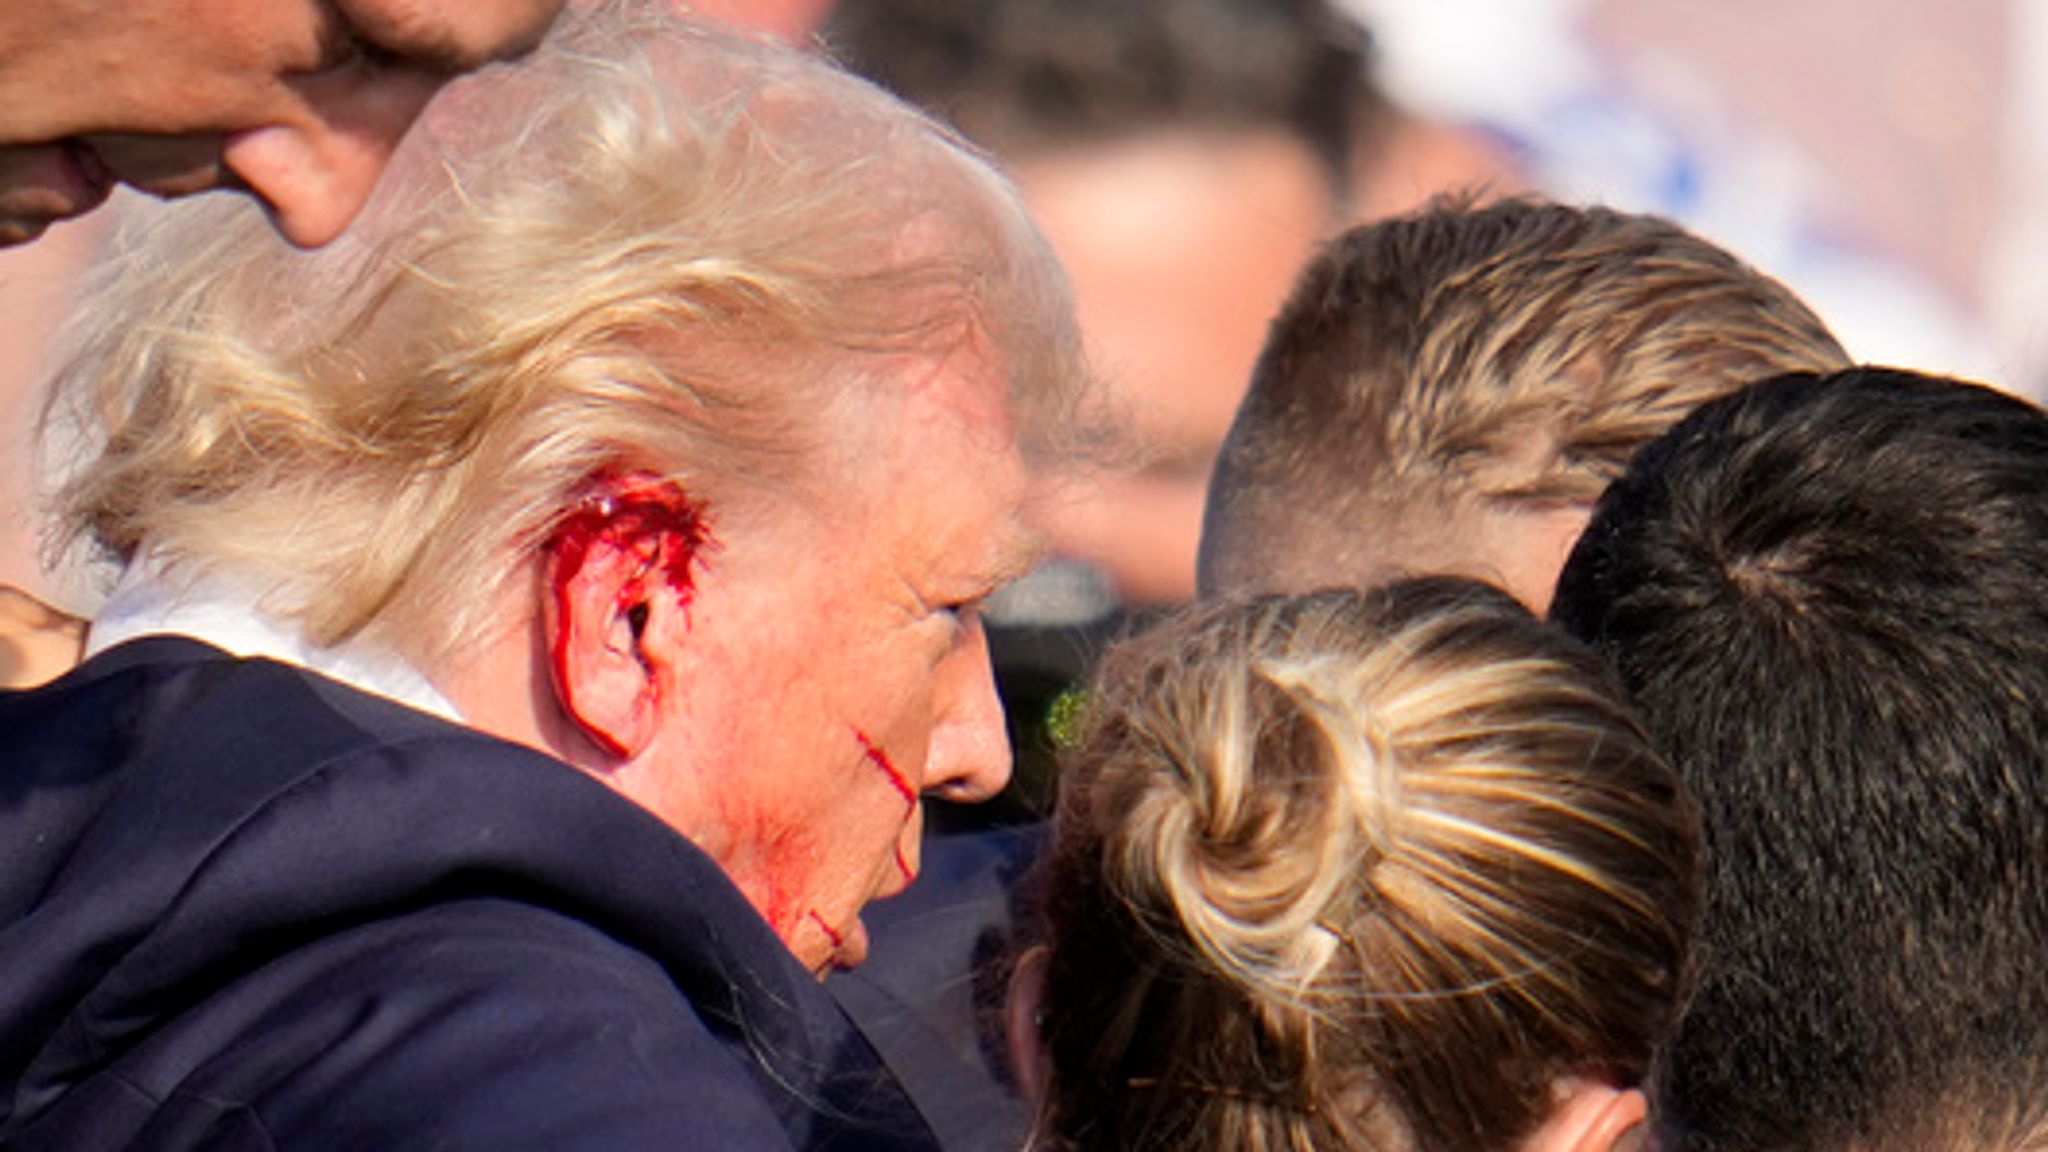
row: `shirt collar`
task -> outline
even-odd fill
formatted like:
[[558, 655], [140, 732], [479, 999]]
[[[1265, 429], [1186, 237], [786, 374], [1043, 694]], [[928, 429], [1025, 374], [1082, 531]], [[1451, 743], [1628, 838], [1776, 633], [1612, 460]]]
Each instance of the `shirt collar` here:
[[292, 625], [260, 610], [262, 593], [223, 574], [200, 571], [171, 572], [153, 557], [131, 563], [90, 625], [85, 652], [88, 658], [125, 641], [151, 635], [178, 635], [196, 639], [244, 658], [263, 657], [302, 667], [354, 687], [462, 724], [455, 706], [410, 662], [386, 648], [358, 639], [330, 647], [313, 644]]

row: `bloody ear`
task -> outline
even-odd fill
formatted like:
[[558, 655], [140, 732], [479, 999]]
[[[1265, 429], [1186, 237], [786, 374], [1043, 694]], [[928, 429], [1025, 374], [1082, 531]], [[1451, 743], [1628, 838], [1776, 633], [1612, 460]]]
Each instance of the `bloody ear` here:
[[574, 725], [605, 754], [624, 761], [638, 755], [652, 740], [659, 724], [660, 678], [644, 638], [653, 604], [674, 608], [684, 621], [694, 590], [692, 565], [709, 542], [701, 510], [673, 481], [643, 473], [595, 477], [590, 495], [562, 520], [547, 548], [543, 574], [548, 600], [544, 613], [555, 696]]

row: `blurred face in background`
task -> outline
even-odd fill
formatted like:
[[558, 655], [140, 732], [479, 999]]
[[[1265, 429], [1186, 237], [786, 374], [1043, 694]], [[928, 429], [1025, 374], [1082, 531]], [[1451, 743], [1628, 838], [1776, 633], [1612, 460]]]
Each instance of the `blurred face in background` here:
[[1089, 353], [1135, 424], [1147, 460], [1135, 473], [1093, 480], [1053, 504], [1047, 528], [1059, 552], [1091, 561], [1111, 578], [1126, 603], [1157, 604], [1190, 600], [1194, 590], [1194, 560], [1209, 469], [1246, 387], [1270, 320], [1331, 220], [1336, 201], [1326, 170], [1306, 144], [1281, 131], [1160, 133], [1019, 157], [1011, 168], [1035, 217], [1070, 274]]

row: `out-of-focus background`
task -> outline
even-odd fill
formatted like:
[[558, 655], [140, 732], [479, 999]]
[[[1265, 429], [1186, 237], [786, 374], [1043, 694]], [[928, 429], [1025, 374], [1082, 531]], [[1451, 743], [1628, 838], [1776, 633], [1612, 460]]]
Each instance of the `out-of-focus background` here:
[[[1299, 265], [1321, 240], [1350, 223], [1412, 209], [1445, 190], [1526, 191], [1672, 216], [1778, 276], [1813, 304], [1858, 358], [1978, 378], [2040, 399], [2048, 386], [2048, 0], [1302, 0], [705, 0], [698, 11], [828, 51], [958, 122], [1012, 172], [1069, 269], [1093, 354], [1136, 434], [1131, 467], [1049, 479], [1043, 513], [1063, 555], [993, 609], [1027, 767], [1051, 702], [1105, 636], [1189, 595], [1205, 476], [1270, 317]], [[54, 332], [107, 223], [105, 214], [58, 228], [41, 244], [0, 252], [0, 580], [87, 611], [96, 595], [90, 575], [42, 566], [36, 501], [44, 472], [29, 450], [38, 383]]]
[[[1381, 47], [1380, 80], [1398, 99], [1428, 118], [1500, 127], [1511, 137], [1557, 144], [1529, 173], [1539, 187], [1567, 198], [1592, 196], [1672, 212], [1780, 276], [1815, 303], [1858, 357], [1975, 375], [2038, 395], [2048, 369], [2048, 74], [2048, 5], [2036, 0], [1967, 0], [1939, 5], [1891, 0], [1342, 0], [1372, 27]], [[1621, 200], [1617, 179], [1650, 193], [1643, 204]], [[1634, 156], [1616, 143], [1642, 133]]]

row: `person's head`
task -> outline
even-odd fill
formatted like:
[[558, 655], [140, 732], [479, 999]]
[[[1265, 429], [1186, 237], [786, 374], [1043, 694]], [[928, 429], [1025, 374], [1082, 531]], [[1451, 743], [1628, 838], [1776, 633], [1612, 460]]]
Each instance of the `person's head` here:
[[562, 5], [562, 0], [126, 0], [54, 0], [7, 5], [0, 17], [0, 245], [31, 240], [53, 222], [92, 210], [118, 182], [167, 196], [219, 187], [243, 188], [263, 200], [283, 234], [300, 245], [322, 245], [343, 229], [367, 197], [396, 144], [433, 94], [451, 77], [532, 48]]
[[541, 748], [606, 780], [705, 847], [807, 963], [859, 959], [861, 902], [904, 885], [917, 866], [919, 793], [975, 799], [1002, 785], [1009, 758], [975, 605], [1033, 559], [1036, 543], [1018, 520], [1026, 454], [1047, 446], [1082, 381], [1071, 312], [1057, 268], [1008, 185], [954, 139], [880, 91], [799, 53], [694, 29], [656, 11], [574, 11], [527, 64], [452, 88], [410, 140], [359, 226], [335, 246], [304, 253], [275, 242], [247, 204], [213, 198], [150, 214], [87, 317], [61, 396], [93, 409], [103, 445], [77, 469], [64, 504], [73, 527], [121, 559], [228, 574], [317, 643], [377, 643], [417, 663], [473, 726]]
[[1132, 474], [1103, 478], [1101, 492], [1078, 491], [1047, 524], [1061, 549], [1099, 564], [1128, 600], [1149, 603], [1189, 599], [1203, 487], [1270, 320], [1299, 267], [1339, 216], [1353, 114], [1365, 81], [1363, 36], [1325, 0], [839, 0], [825, 38], [852, 66], [944, 118], [1002, 158], [1073, 278], [1083, 329], [1140, 441], [1142, 465]]
[[2024, 402], [1974, 385], [1862, 368], [1825, 377], [1791, 375], [1706, 405], [1644, 451], [1604, 498], [1562, 575], [1552, 614], [1613, 660], [1650, 733], [1699, 798], [1710, 850], [1700, 989], [1674, 1043], [1658, 1098], [1675, 1149], [1828, 1150], [2006, 1146], [2004, 1133], [2048, 1122], [2048, 702], [2048, 417]]
[[1025, 1084], [1041, 1094], [1039, 1146], [1050, 1149], [1371, 1149], [1377, 1152], [1606, 1148], [1643, 1118], [1643, 1084], [1682, 994], [1699, 865], [1694, 817], [1673, 775], [1652, 752], [1596, 657], [1497, 591], [1472, 582], [1432, 577], [1367, 592], [1343, 590], [1212, 604], [1111, 652], [1065, 776], [1045, 883], [1047, 952], [1023, 960], [1011, 1025], [1041, 1044], [1042, 1062], [1019, 1053]]
[[1818, 319], [1785, 288], [1674, 224], [1652, 217], [1528, 201], [1506, 201], [1477, 207], [1446, 202], [1408, 217], [1356, 228], [1334, 241], [1303, 273], [1270, 335], [1218, 462], [1203, 526], [1199, 581], [1202, 594], [1304, 590], [1337, 583], [1372, 584], [1398, 574], [1445, 573], [1488, 579], [1540, 611], [1594, 500], [1638, 448], [1704, 401], [1779, 372], [1844, 367], [1848, 359]]

